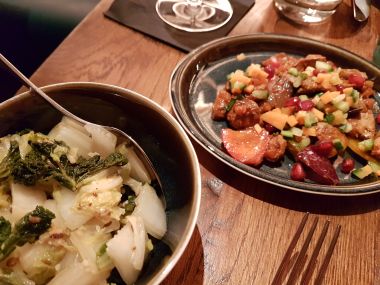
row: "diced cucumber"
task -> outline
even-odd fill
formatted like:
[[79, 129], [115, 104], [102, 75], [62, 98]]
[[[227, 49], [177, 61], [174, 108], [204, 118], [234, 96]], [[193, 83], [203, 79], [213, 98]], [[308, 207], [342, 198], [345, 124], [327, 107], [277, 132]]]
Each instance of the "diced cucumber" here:
[[304, 134], [303, 133], [302, 129], [296, 127], [293, 127], [289, 130], [294, 134], [292, 135], [300, 137]]
[[345, 99], [345, 94], [341, 94], [332, 99], [333, 106], [334, 105], [336, 105], [337, 104]]
[[326, 122], [330, 124], [332, 124], [333, 120], [334, 122], [335, 116], [331, 113], [327, 114], [326, 113], [325, 120]]
[[379, 174], [380, 168], [380, 164], [376, 163], [377, 162], [368, 161], [368, 165], [372, 168], [373, 172], [377, 174], [378, 172]]
[[293, 138], [293, 132], [290, 130], [283, 130], [282, 129], [281, 134], [284, 138], [289, 139]]
[[296, 77], [294, 77], [293, 81], [292, 79], [293, 87], [297, 88], [301, 86], [302, 82], [302, 78], [298, 76]]
[[263, 100], [268, 98], [269, 92], [266, 90], [254, 90], [251, 95], [258, 99], [259, 99]]
[[309, 99], [307, 95], [299, 95], [299, 99], [302, 101], [308, 100]]
[[349, 102], [343, 101], [341, 101], [336, 104], [335, 105], [336, 108], [340, 110], [344, 113], [347, 113], [349, 111], [350, 107], [348, 103]]
[[322, 92], [320, 92], [315, 95], [316, 96], [320, 97], [325, 93]]
[[351, 94], [352, 97], [355, 104], [359, 99], [360, 95], [360, 94], [356, 89], [353, 89], [352, 93]]
[[299, 76], [300, 76], [302, 80], [303, 80], [307, 79], [309, 75], [305, 72], [301, 72]]
[[371, 151], [373, 147], [374, 143], [374, 140], [372, 139], [367, 139], [365, 140], [364, 140], [358, 143], [358, 146], [360, 150], [365, 151]]
[[312, 126], [317, 123], [318, 123], [318, 120], [316, 116], [312, 113], [307, 113], [306, 117], [305, 115], [305, 120], [304, 125], [307, 129], [308, 128]]
[[315, 69], [314, 67], [308, 66], [307, 66], [304, 72], [305, 73], [309, 76], [312, 76]]
[[303, 137], [301, 141], [299, 143], [300, 148], [303, 149], [310, 145], [311, 141], [309, 137]]
[[367, 164], [367, 165], [361, 168], [357, 169], [353, 170], [351, 174], [360, 179], [362, 179], [373, 173], [373, 171], [370, 165]]
[[346, 124], [345, 124], [339, 127], [340, 131], [342, 131], [344, 133], [348, 133], [352, 131], [352, 124], [348, 123]]
[[298, 76], [299, 75], [299, 71], [294, 67], [292, 67], [288, 69], [288, 73], [294, 76]]
[[333, 142], [333, 144], [336, 150], [339, 151], [343, 150], [344, 148], [344, 147], [340, 139], [334, 139]]
[[233, 83], [232, 86], [232, 93], [236, 93], [233, 91], [237, 91], [240, 90], [240, 91], [245, 90], [243, 89], [247, 86], [246, 85], [238, 81], [237, 81]]
[[316, 65], [315, 63], [316, 69], [324, 71], [328, 71], [328, 72], [333, 70], [332, 66], [326, 62], [320, 61], [316, 61]]

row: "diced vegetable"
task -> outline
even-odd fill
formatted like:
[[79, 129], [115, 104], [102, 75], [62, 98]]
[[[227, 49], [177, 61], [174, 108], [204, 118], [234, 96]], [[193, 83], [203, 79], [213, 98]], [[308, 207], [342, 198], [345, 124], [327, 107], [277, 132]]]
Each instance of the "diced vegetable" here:
[[357, 169], [356, 168], [353, 172], [352, 170], [352, 175], [360, 179], [362, 179], [368, 176], [373, 173], [373, 171], [370, 165], [367, 164], [367, 165], [361, 168]]
[[267, 90], [255, 90], [252, 92], [252, 96], [258, 99], [262, 100], [267, 99], [269, 94]]
[[315, 65], [316, 69], [323, 71], [331, 71], [333, 70], [331, 65], [326, 62], [320, 61], [316, 61]]
[[298, 76], [299, 74], [298, 70], [294, 67], [290, 67], [292, 68], [289, 68], [288, 73], [294, 76]]
[[294, 135], [292, 131], [288, 130], [282, 130], [281, 133], [282, 136], [286, 138], [293, 138], [293, 134]]
[[345, 147], [344, 146], [341, 140], [339, 139], [334, 139], [333, 142], [333, 144], [336, 150], [339, 151], [344, 150]]
[[372, 139], [366, 139], [368, 140], [364, 140], [358, 143], [358, 145], [359, 149], [365, 152], [372, 150], [372, 149], [374, 145], [374, 140]]
[[288, 116], [288, 115], [278, 112], [272, 110], [272, 111], [267, 112], [262, 114], [261, 117], [262, 120], [272, 125], [278, 129], [281, 130], [283, 130], [287, 122]]

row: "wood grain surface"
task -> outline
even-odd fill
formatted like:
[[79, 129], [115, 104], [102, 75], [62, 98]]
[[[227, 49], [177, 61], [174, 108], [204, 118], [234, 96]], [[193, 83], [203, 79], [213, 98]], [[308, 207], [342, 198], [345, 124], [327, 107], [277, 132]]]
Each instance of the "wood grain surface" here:
[[[305, 194], [283, 189], [245, 176], [221, 163], [194, 142], [201, 166], [203, 181], [217, 176], [225, 184], [220, 192], [213, 192], [205, 185], [202, 190], [202, 202], [197, 226], [185, 253], [163, 284], [270, 284], [293, 235], [305, 212], [310, 212], [312, 216], [319, 216], [321, 221], [331, 220], [333, 226], [339, 224], [343, 227], [324, 280], [324, 284], [365, 285], [380, 284], [380, 194], [358, 197], [328, 197]], [[167, 109], [171, 110], [168, 88], [171, 73], [179, 61], [185, 54], [173, 48], [105, 18], [103, 14], [111, 4], [112, 0], [103, 0], [63, 42], [35, 73], [32, 78], [35, 83], [41, 86], [54, 83], [70, 81], [92, 81], [113, 84], [134, 90], [154, 100]], [[346, 1], [340, 5], [336, 14], [323, 24], [306, 27], [290, 23], [277, 14], [270, 0], [257, 0], [256, 4], [229, 34], [233, 35], [262, 32], [298, 35], [337, 45], [369, 59], [379, 38], [380, 28], [380, 10], [373, 5], [368, 23], [360, 24], [354, 22], [351, 12], [351, 1]], [[318, 223], [317, 231], [321, 231], [322, 223]]]

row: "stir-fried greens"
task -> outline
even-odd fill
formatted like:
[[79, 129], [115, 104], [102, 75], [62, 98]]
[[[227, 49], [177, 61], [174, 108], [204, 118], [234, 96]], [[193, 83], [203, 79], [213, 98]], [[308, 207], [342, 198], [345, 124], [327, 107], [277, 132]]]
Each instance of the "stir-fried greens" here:
[[83, 126], [65, 117], [46, 135], [29, 130], [0, 138], [0, 284], [23, 285], [100, 284], [105, 285], [115, 279], [110, 275], [116, 273], [125, 284], [134, 284], [150, 256], [156, 242], [166, 234], [166, 216], [164, 207], [151, 184], [150, 177], [143, 164], [137, 157], [132, 148], [125, 144], [116, 145], [116, 137], [104, 129], [92, 126]]
[[[257, 166], [265, 160], [272, 162], [280, 161], [288, 151], [296, 161], [290, 173], [292, 179], [302, 181], [307, 178], [323, 184], [335, 185], [340, 182], [337, 173], [336, 165], [340, 165], [340, 171], [346, 174], [351, 173], [355, 177], [361, 179], [372, 174], [380, 174], [378, 160], [380, 160], [380, 135], [375, 124], [380, 123], [379, 108], [374, 98], [373, 81], [369, 80], [365, 73], [356, 69], [341, 68], [321, 55], [308, 55], [303, 58], [296, 58], [283, 53], [272, 55], [260, 64], [252, 63], [244, 70], [237, 70], [228, 75], [225, 87], [219, 91], [212, 107], [212, 119], [226, 121], [230, 128], [222, 129], [222, 139], [224, 147], [230, 155], [242, 163]], [[355, 169], [355, 162], [345, 150], [349, 149], [371, 163], [361, 168]]]

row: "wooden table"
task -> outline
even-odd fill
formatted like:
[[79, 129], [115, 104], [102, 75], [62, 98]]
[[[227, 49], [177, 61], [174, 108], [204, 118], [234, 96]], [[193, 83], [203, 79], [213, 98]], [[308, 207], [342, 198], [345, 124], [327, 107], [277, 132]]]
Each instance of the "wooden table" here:
[[[220, 193], [214, 193], [208, 187], [203, 188], [200, 213], [196, 228], [187, 250], [174, 269], [165, 280], [163, 284], [270, 284], [292, 237], [305, 211], [320, 216], [321, 220], [331, 219], [333, 225], [342, 224], [341, 234], [325, 276], [325, 284], [380, 284], [380, 194], [366, 197], [324, 197], [300, 193], [273, 186], [245, 176], [219, 162], [194, 142], [199, 159], [203, 178], [218, 177], [226, 185]], [[103, 0], [63, 42], [32, 76], [33, 81], [41, 86], [64, 81], [92, 81], [113, 84], [134, 90], [154, 100], [167, 109], [172, 110], [168, 94], [168, 84], [172, 70], [185, 54], [171, 47], [116, 23], [104, 17], [103, 13], [111, 4], [112, 0]], [[341, 46], [370, 60], [380, 32], [380, 11], [373, 6], [368, 23], [363, 24], [355, 23], [351, 15], [351, 1], [345, 1], [339, 8], [335, 16], [322, 25], [307, 27], [293, 25], [277, 15], [270, 0], [258, 0], [255, 5], [232, 31], [231, 35], [261, 32], [273, 32], [304, 36]]]

